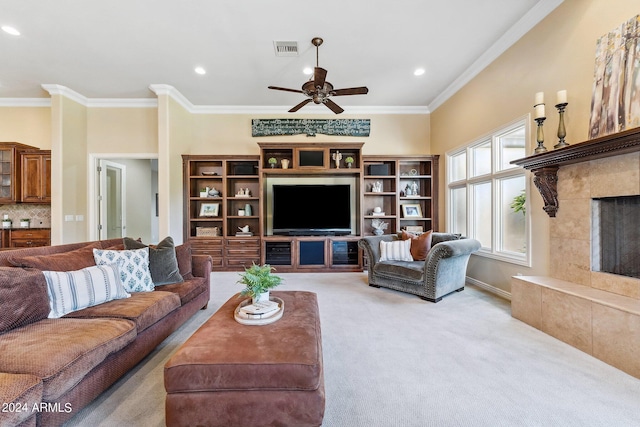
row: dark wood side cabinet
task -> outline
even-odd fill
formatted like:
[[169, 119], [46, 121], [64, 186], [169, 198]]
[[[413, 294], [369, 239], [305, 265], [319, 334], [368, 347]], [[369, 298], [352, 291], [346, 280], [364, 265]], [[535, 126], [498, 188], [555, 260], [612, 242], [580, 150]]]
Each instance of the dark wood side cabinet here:
[[43, 246], [50, 246], [50, 229], [11, 229], [9, 232], [9, 247], [12, 248], [36, 247]]
[[22, 176], [21, 183], [21, 201], [24, 203], [51, 203], [51, 150], [39, 150], [33, 151], [21, 152], [21, 172]]

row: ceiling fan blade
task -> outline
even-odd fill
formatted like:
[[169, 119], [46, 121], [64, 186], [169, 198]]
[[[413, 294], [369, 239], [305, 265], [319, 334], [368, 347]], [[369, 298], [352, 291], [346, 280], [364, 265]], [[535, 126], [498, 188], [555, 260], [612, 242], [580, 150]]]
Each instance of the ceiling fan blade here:
[[314, 86], [322, 88], [324, 85], [326, 77], [327, 72], [328, 71], [324, 69], [319, 67], [315, 67], [314, 72]]
[[357, 95], [363, 95], [368, 93], [368, 88], [366, 87], [353, 87], [355, 88], [338, 89], [331, 92], [332, 96]]
[[287, 111], [290, 112], [295, 112], [297, 111], [305, 105], [312, 101], [312, 99], [308, 98], [298, 104], [289, 110]]
[[343, 112], [344, 110], [334, 102], [333, 101], [329, 99], [325, 99], [324, 102], [324, 104], [336, 114], [339, 114]]
[[278, 90], [291, 92], [298, 93], [304, 93], [302, 90], [285, 88], [273, 86], [268, 86], [268, 89]]

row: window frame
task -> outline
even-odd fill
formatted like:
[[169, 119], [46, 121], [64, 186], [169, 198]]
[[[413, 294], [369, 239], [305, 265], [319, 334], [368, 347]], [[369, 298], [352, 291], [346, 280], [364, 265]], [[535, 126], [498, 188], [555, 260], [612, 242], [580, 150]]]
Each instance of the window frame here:
[[[530, 230], [531, 216], [529, 199], [530, 191], [530, 180], [526, 170], [516, 165], [502, 169], [501, 137], [523, 127], [525, 142], [525, 153], [529, 152], [531, 145], [531, 131], [529, 115], [517, 119], [462, 146], [449, 151], [446, 153], [446, 199], [445, 204], [448, 232], [459, 232], [455, 228], [452, 197], [453, 191], [462, 188], [466, 188], [466, 236], [477, 236], [476, 231], [480, 224], [474, 224], [474, 189], [477, 185], [489, 183], [491, 196], [490, 206], [491, 228], [491, 239], [490, 246], [482, 246], [476, 255], [524, 266], [531, 267], [531, 234]], [[503, 180], [509, 179], [523, 177], [525, 185], [525, 222], [524, 239], [525, 249], [523, 253], [504, 250], [500, 247], [504, 242], [504, 231], [501, 204], [501, 193]], [[490, 142], [491, 152], [490, 156], [491, 162], [490, 172], [472, 176], [474, 169], [474, 149], [483, 146]], [[454, 180], [454, 173], [453, 166], [456, 156], [465, 154], [465, 177]]]

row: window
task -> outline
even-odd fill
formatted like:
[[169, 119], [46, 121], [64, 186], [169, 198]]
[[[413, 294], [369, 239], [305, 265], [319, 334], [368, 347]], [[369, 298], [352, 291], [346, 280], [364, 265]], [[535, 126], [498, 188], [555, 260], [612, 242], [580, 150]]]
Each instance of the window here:
[[482, 248], [477, 254], [530, 266], [529, 250], [528, 213], [526, 209], [527, 181], [524, 169], [510, 163], [513, 160], [525, 157], [529, 130], [526, 119], [520, 120], [447, 154], [447, 214], [449, 231], [474, 238], [481, 242]]

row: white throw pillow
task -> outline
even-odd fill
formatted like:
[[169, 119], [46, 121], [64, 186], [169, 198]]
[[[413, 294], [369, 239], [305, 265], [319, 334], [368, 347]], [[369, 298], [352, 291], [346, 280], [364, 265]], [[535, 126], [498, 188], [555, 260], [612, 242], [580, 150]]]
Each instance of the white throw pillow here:
[[111, 250], [93, 249], [94, 258], [97, 265], [101, 265], [117, 263], [120, 270], [122, 284], [127, 292], [140, 292], [153, 291], [154, 287], [149, 268], [149, 247], [133, 250]]
[[46, 281], [51, 311], [47, 317], [51, 318], [58, 318], [68, 313], [116, 299], [121, 299], [130, 297], [122, 285], [119, 268], [115, 263], [110, 265], [94, 266], [70, 272], [48, 271], [43, 271]]
[[397, 240], [389, 242], [385, 241], [380, 241], [380, 252], [381, 254], [380, 261], [413, 261], [413, 259], [410, 250], [411, 244], [411, 240], [409, 239], [407, 240]]

